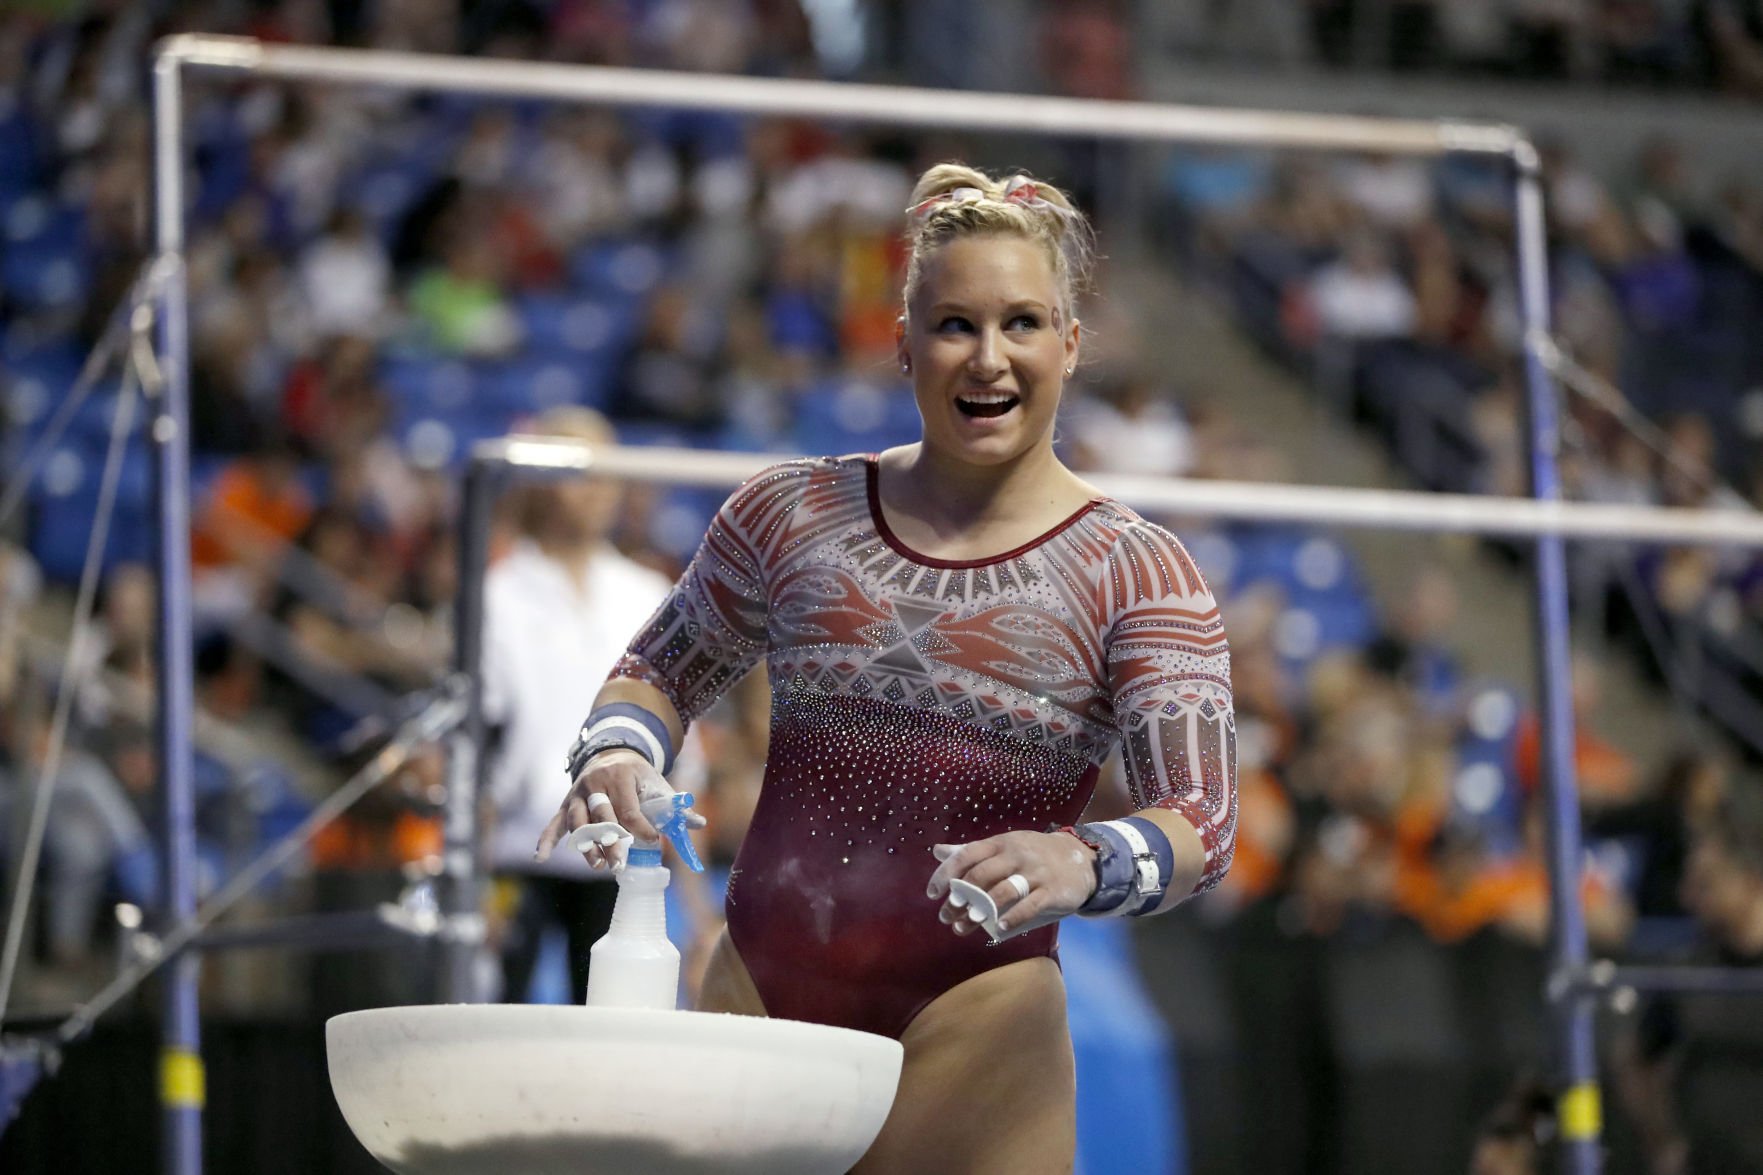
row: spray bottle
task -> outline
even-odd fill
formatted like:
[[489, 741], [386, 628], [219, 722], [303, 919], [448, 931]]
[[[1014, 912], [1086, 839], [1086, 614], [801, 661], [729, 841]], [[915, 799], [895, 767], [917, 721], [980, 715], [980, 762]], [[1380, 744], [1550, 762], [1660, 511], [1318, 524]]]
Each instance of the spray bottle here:
[[[660, 841], [637, 840], [618, 823], [604, 822], [580, 827], [571, 834], [568, 844], [579, 851], [595, 843], [615, 853], [618, 840], [629, 842], [623, 865], [614, 866], [619, 887], [609, 931], [592, 946], [586, 1002], [588, 1006], [675, 1009], [681, 956], [666, 934], [665, 891], [671, 877], [663, 861]], [[690, 812], [694, 797], [662, 786], [645, 790], [639, 804], [644, 817], [670, 842], [692, 871], [702, 872], [704, 867], [688, 835], [688, 828], [704, 822]]]

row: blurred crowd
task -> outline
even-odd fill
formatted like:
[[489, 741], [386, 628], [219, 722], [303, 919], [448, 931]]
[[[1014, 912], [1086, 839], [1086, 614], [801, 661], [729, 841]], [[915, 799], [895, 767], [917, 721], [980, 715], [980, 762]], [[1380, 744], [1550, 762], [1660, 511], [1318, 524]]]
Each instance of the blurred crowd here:
[[[854, 452], [913, 439], [918, 418], [892, 367], [903, 205], [922, 165], [985, 145], [705, 112], [606, 111], [381, 90], [301, 89], [232, 80], [191, 86], [189, 258], [201, 827], [212, 879], [311, 805], [242, 730], [276, 730], [347, 770], [449, 658], [458, 473], [472, 443], [569, 404], [604, 413], [624, 441], [776, 452]], [[1215, 926], [1261, 911], [1289, 938], [1322, 940], [1400, 922], [1447, 948], [1489, 935], [1540, 949], [1547, 924], [1536, 725], [1515, 683], [1472, 679], [1453, 645], [1463, 601], [1443, 567], [1417, 566], [1411, 583], [1372, 585], [1348, 548], [1322, 532], [1174, 520], [1223, 601], [1233, 650], [1242, 810], [1236, 868], [1198, 915]], [[143, 66], [151, 38], [180, 28], [389, 48], [803, 77], [829, 74], [828, 37], [790, 0], [347, 5], [264, 0], [252, 3], [92, 4], [78, 20], [0, 17], [0, 331], [9, 472], [43, 432], [144, 256], [149, 180]], [[1472, 160], [1264, 158], [1251, 152], [1183, 151], [1170, 157], [1157, 226], [1187, 273], [1229, 299], [1249, 333], [1316, 377], [1330, 401], [1379, 428], [1419, 480], [1437, 489], [1523, 492], [1506, 179]], [[1670, 444], [1649, 449], [1610, 407], [1572, 398], [1570, 487], [1588, 500], [1749, 508], [1763, 405], [1741, 394], [1763, 378], [1763, 205], [1754, 176], [1707, 176], [1669, 140], [1646, 143], [1628, 175], [1593, 175], [1561, 141], [1546, 149], [1558, 328], [1582, 365], [1629, 391], [1623, 410], [1655, 422]], [[1633, 761], [1599, 734], [1599, 662], [1576, 665], [1577, 753], [1595, 850], [1582, 891], [1597, 950], [1669, 952], [1708, 935], [1745, 959], [1763, 880], [1763, 829], [1730, 813], [1755, 786], [1721, 750], [1688, 750], [1660, 769]], [[154, 617], [145, 441], [125, 445], [87, 685], [72, 705], [49, 847], [41, 954], [80, 957], [112, 901], [150, 902], [148, 709]], [[79, 576], [119, 388], [108, 378], [44, 461], [0, 564], [0, 823], [16, 845], [55, 715], [54, 653], [26, 630]], [[1215, 397], [1188, 396], [1134, 362], [1122, 306], [1101, 299], [1085, 313], [1103, 343], [1073, 386], [1061, 443], [1081, 469], [1278, 480], [1282, 461]], [[1659, 616], [1680, 637], [1707, 628], [1737, 658], [1763, 616], [1756, 562], [1691, 551], [1580, 550], [1576, 591], [1626, 632]], [[437, 853], [438, 766], [427, 759], [313, 845], [315, 870], [409, 879]], [[754, 677], [702, 725], [711, 859], [727, 867], [752, 809], [764, 760], [768, 696]], [[632, 488], [607, 537], [630, 559], [669, 576], [689, 557], [719, 494]], [[1047, 36], [1086, 38], [1047, 84], [1069, 92], [1128, 91], [1130, 71], [1088, 68], [1124, 53], [1117, 5], [1045, 12]], [[1667, 5], [1493, 5], [1530, 39], [1539, 73], [1578, 59], [1547, 30], [1596, 15], [1606, 45]], [[1308, 5], [1324, 58], [1334, 27], [1372, 5]], [[1392, 19], [1449, 22], [1473, 5], [1387, 4]], [[1707, 3], [1696, 20], [1754, 22], [1756, 9]], [[1082, 167], [1094, 157], [1054, 154], [1044, 167]], [[507, 549], [517, 520], [502, 516], [493, 547]]]
[[1438, 75], [1485, 76], [1680, 89], [1711, 89], [1740, 98], [1763, 98], [1763, 9], [1752, 0], [1316, 0], [1295, 4], [1277, 0], [1168, 6], [1163, 31], [1170, 46], [1185, 56], [1276, 61], [1287, 65], [1318, 64], [1334, 69], [1372, 69]]
[[[1462, 158], [1437, 163], [1373, 156], [1335, 161], [1181, 152], [1165, 174], [1175, 246], [1269, 350], [1311, 378], [1324, 402], [1375, 427], [1407, 470], [1431, 489], [1524, 494], [1527, 476], [1509, 187], [1496, 166]], [[1745, 510], [1758, 501], [1763, 342], [1751, 327], [1763, 309], [1763, 179], [1754, 160], [1696, 160], [1668, 137], [1645, 141], [1625, 174], [1600, 175], [1576, 161], [1570, 144], [1556, 137], [1541, 144], [1551, 230], [1552, 320], [1577, 373], [1569, 381], [1563, 475], [1569, 496], [1593, 502]], [[1653, 672], [1702, 706], [1753, 750], [1763, 749], [1763, 733], [1747, 701], [1763, 686], [1756, 559], [1742, 552], [1590, 543], [1573, 547], [1576, 614], [1634, 643]]]

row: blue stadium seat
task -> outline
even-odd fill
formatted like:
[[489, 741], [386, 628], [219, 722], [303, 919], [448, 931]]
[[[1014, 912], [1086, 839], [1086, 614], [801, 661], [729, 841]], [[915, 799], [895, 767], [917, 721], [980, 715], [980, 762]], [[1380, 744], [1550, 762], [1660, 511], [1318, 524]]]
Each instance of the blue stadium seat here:
[[710, 447], [709, 437], [698, 431], [681, 425], [655, 421], [617, 421], [615, 424], [620, 443], [624, 445], [661, 447], [700, 448]]
[[78, 255], [26, 246], [11, 248], [0, 262], [0, 290], [9, 300], [30, 310], [52, 310], [72, 307], [84, 297], [89, 287], [90, 275], [82, 257]]
[[1232, 539], [1237, 553], [1233, 581], [1237, 591], [1265, 581], [1271, 581], [1283, 587], [1288, 586], [1297, 553], [1308, 536], [1298, 528], [1276, 525], [1257, 525], [1232, 528]]
[[3, 229], [7, 246], [0, 260], [0, 286], [9, 300], [28, 310], [61, 309], [76, 303], [90, 289], [90, 263], [84, 247], [84, 212], [35, 193], [13, 200], [5, 209]]
[[525, 348], [536, 356], [548, 358], [610, 361], [628, 345], [636, 325], [636, 306], [630, 299], [549, 293], [523, 295], [515, 304], [523, 328]]
[[879, 385], [854, 379], [807, 391], [797, 403], [797, 415], [792, 432], [793, 442], [806, 453], [835, 454], [875, 451], [917, 440], [922, 430], [913, 395], [902, 385]]
[[410, 350], [387, 354], [381, 361], [379, 371], [381, 383], [392, 399], [400, 415], [463, 411], [477, 400], [477, 369], [464, 361], [440, 357], [429, 351]]
[[[98, 502], [105, 453], [102, 448], [70, 442], [54, 449], [31, 489], [34, 504], [30, 540], [32, 552], [49, 578], [70, 583], [76, 581], [83, 565]], [[153, 528], [149, 455], [145, 445], [137, 441], [126, 451], [102, 563], [106, 571], [121, 562], [140, 562], [150, 558]]]
[[5, 207], [3, 228], [9, 248], [25, 246], [39, 246], [61, 251], [76, 251], [82, 246], [85, 238], [85, 212], [80, 206], [63, 202], [41, 192], [34, 192], [12, 199]]
[[436, 181], [438, 174], [437, 164], [423, 153], [407, 157], [381, 158], [370, 162], [357, 172], [346, 188], [350, 203], [376, 230], [384, 241], [389, 239], [406, 213]]
[[573, 404], [602, 408], [608, 400], [612, 375], [610, 364], [586, 361], [568, 362], [556, 359], [530, 357], [482, 366], [477, 381], [475, 402], [486, 409], [503, 409], [517, 415], [531, 415], [559, 405]]
[[464, 466], [474, 445], [481, 440], [507, 435], [518, 414], [504, 410], [473, 406], [463, 409], [413, 414], [401, 419], [396, 428], [399, 443], [410, 460], [421, 468], [457, 470]]
[[3, 368], [5, 414], [10, 426], [19, 430], [28, 438], [34, 438], [46, 427], [78, 376], [84, 358], [77, 347], [69, 344], [48, 346], [8, 357]]
[[666, 274], [667, 258], [660, 246], [636, 240], [594, 242], [581, 248], [570, 260], [570, 276], [575, 285], [590, 295], [624, 299], [641, 298], [652, 292]]
[[38, 187], [42, 174], [42, 133], [15, 92], [0, 93], [0, 198], [29, 192]]
[[1225, 599], [1235, 594], [1239, 580], [1238, 573], [1240, 558], [1238, 546], [1231, 536], [1220, 529], [1189, 530], [1180, 537], [1216, 598]]
[[1516, 778], [1514, 752], [1521, 708], [1519, 698], [1510, 687], [1497, 683], [1484, 683], [1469, 690], [1464, 722], [1456, 743], [1457, 768], [1452, 787], [1450, 822], [1475, 829], [1491, 852], [1502, 856], [1517, 851], [1521, 844], [1524, 799]]

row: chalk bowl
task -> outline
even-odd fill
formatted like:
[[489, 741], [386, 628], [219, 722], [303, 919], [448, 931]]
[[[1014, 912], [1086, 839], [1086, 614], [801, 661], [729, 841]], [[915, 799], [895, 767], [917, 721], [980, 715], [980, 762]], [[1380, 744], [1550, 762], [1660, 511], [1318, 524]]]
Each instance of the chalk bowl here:
[[875, 1140], [891, 1106], [903, 1061], [899, 1042], [873, 1034], [791, 1021], [691, 1012], [576, 1006], [450, 1005], [382, 1008], [339, 1015], [327, 1023], [327, 1052], [333, 1093], [354, 1135], [377, 1160], [401, 1175], [696, 1175], [709, 1172], [760, 1175], [830, 1175], [850, 1168]]

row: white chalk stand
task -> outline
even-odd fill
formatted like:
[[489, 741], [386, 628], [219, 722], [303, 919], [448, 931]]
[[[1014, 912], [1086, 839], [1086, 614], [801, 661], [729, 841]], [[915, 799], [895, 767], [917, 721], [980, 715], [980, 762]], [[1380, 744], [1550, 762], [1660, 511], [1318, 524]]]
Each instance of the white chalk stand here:
[[900, 1043], [878, 1035], [793, 1021], [654, 1009], [571, 1006], [447, 1005], [382, 1008], [339, 1015], [327, 1023], [327, 1049], [333, 1092], [352, 1131], [372, 1155], [399, 1175], [695, 1175], [712, 1172], [758, 1175], [830, 1175], [848, 1170], [873, 1143], [891, 1107], [903, 1061]]

